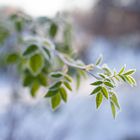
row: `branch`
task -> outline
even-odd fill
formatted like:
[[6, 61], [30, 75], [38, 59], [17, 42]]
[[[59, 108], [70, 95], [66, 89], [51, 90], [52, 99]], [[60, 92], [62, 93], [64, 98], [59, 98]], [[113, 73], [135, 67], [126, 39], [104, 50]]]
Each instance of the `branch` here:
[[95, 66], [93, 64], [82, 66], [78, 66], [80, 65], [73, 64], [66, 60], [65, 56], [63, 55], [59, 52], [55, 50], [55, 53], [61, 60], [62, 61], [67, 65], [69, 66], [83, 70], [89, 74], [90, 75], [99, 80], [100, 78], [95, 75], [88, 70], [93, 70]]

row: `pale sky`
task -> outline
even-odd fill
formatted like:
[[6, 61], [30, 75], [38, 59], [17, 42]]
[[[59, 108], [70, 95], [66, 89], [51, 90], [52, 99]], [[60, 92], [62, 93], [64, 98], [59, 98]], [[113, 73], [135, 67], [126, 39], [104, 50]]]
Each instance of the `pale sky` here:
[[82, 8], [80, 9], [85, 10], [91, 7], [92, 5], [91, 3], [95, 2], [97, 0], [0, 0], [0, 6], [6, 5], [15, 6], [19, 7], [23, 9], [28, 13], [33, 16], [41, 16], [45, 15], [50, 16], [54, 16], [58, 11], [62, 11], [64, 9], [68, 10], [69, 9]]

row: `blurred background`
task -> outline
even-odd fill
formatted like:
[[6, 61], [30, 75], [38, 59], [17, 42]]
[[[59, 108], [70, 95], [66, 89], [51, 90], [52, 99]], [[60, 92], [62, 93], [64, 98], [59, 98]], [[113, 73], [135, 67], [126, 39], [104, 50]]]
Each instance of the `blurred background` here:
[[[137, 83], [137, 87], [132, 88], [126, 85], [122, 85], [116, 89], [121, 105], [121, 110], [115, 121], [112, 117], [110, 107], [106, 101], [99, 110], [95, 110], [95, 97], [89, 97], [90, 88], [89, 84], [92, 79], [82, 81], [82, 85], [78, 92], [73, 90], [72, 96], [66, 105], [62, 105], [56, 112], [53, 112], [46, 101], [39, 98], [33, 99], [26, 93], [26, 89], [17, 94], [15, 90], [19, 83], [17, 83], [16, 78], [10, 74], [10, 70], [6, 70], [1, 64], [0, 71], [0, 140], [76, 140], [140, 140], [140, 93], [139, 95], [140, 87], [140, 67], [139, 63], [140, 57], [140, 0], [50, 0], [0, 0], [0, 17], [4, 17], [14, 12], [22, 11], [34, 17], [44, 16], [53, 17], [58, 13], [66, 13], [71, 17], [74, 29], [75, 45], [82, 60], [87, 63], [94, 63], [96, 58], [101, 54], [104, 56], [104, 62], [108, 64], [111, 69], [115, 67], [118, 71], [125, 63], [128, 68], [136, 68], [137, 70], [135, 76]], [[0, 52], [6, 51], [0, 47]], [[10, 39], [9, 45], [12, 41]], [[1, 29], [0, 32], [2, 34]]]

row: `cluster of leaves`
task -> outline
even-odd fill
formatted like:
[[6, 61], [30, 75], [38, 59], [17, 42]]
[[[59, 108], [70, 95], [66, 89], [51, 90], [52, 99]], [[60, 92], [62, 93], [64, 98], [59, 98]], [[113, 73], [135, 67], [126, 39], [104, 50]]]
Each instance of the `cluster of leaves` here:
[[[135, 85], [136, 83], [132, 76], [134, 70], [125, 71], [125, 67], [122, 68], [118, 73], [109, 69], [106, 65], [99, 66], [103, 58], [99, 58], [95, 64], [85, 65], [82, 61], [75, 59], [75, 53], [72, 47], [72, 37], [71, 27], [68, 23], [61, 20], [56, 19], [49, 19], [44, 17], [36, 19], [32, 19], [31, 17], [23, 15], [13, 15], [8, 19], [15, 28], [15, 32], [17, 37], [14, 47], [16, 47], [8, 54], [6, 54], [6, 63], [11, 64], [15, 66], [24, 87], [28, 87], [32, 96], [35, 97], [42, 86], [47, 90], [43, 93], [44, 97], [50, 99], [52, 108], [55, 109], [59, 107], [61, 101], [67, 102], [68, 98], [68, 92], [73, 90], [71, 85], [75, 75], [76, 79], [77, 89], [80, 85], [81, 78], [82, 78], [89, 74], [93, 76], [97, 80], [90, 85], [95, 87], [91, 94], [91, 95], [96, 94], [96, 105], [98, 109], [105, 97], [111, 104], [112, 111], [114, 118], [116, 115], [116, 108], [120, 109], [116, 93], [115, 94], [114, 89], [119, 81], [124, 81], [131, 85]], [[96, 76], [94, 70], [96, 68], [103, 72], [98, 74]], [[62, 40], [59, 40], [60, 36], [62, 37]]]
[[[59, 20], [53, 19], [49, 19], [45, 17], [38, 18], [36, 19], [32, 19], [23, 15], [12, 15], [9, 19], [15, 28], [13, 32], [17, 33], [18, 38], [16, 43], [17, 45], [15, 49], [13, 49], [11, 53], [6, 54], [6, 64], [11, 66], [15, 66], [19, 74], [21, 80], [24, 87], [28, 87], [32, 96], [35, 97], [37, 93], [41, 87], [46, 87], [47, 91], [44, 95], [45, 98], [50, 98], [52, 108], [55, 109], [60, 105], [61, 99], [65, 102], [67, 101], [67, 90], [72, 91], [71, 83], [72, 81], [71, 75], [73, 75], [73, 70], [72, 70], [63, 62], [65, 61], [71, 64], [76, 62], [72, 59], [70, 57], [75, 54], [72, 54], [71, 39], [68, 37], [71, 37], [71, 33], [69, 31], [71, 27], [67, 22], [63, 22], [63, 30], [58, 28], [60, 24]], [[58, 41], [56, 38], [59, 30], [62, 30], [63, 40]], [[80, 80], [81, 75], [85, 75], [78, 68], [74, 73], [78, 75]], [[37, 31], [43, 31], [43, 34], [39, 35], [41, 34]], [[26, 36], [23, 35], [26, 29]], [[26, 39], [26, 37], [29, 33], [29, 38]], [[35, 34], [30, 37], [31, 33]], [[34, 20], [37, 21], [35, 25]], [[25, 28], [28, 27], [28, 30]], [[62, 24], [61, 21], [61, 28]]]
[[72, 91], [71, 82], [72, 82], [72, 78], [67, 74], [66, 74], [59, 72], [53, 72], [49, 75], [52, 77], [58, 80], [51, 85], [50, 86], [46, 95], [44, 96], [47, 97], [51, 97], [51, 105], [53, 109], [57, 108], [60, 104], [61, 103], [61, 99], [65, 102], [67, 102], [67, 90]]
[[[116, 113], [116, 109], [120, 110], [120, 106], [118, 100], [117, 95], [114, 91], [114, 88], [117, 86], [118, 82], [123, 82], [127, 83], [132, 86], [134, 86], [136, 85], [136, 81], [135, 80], [132, 76], [134, 74], [135, 70], [131, 70], [131, 69], [127, 71], [125, 70], [125, 66], [121, 68], [121, 69], [118, 73], [114, 70], [113, 72], [109, 69], [107, 65], [103, 65], [103, 66], [99, 68], [104, 72], [97, 75], [99, 76], [96, 82], [91, 83], [91, 85], [95, 87], [93, 91], [92, 90], [91, 95], [96, 94], [96, 107], [99, 108], [102, 103], [103, 99], [104, 98], [110, 102], [110, 104], [113, 116], [115, 119]], [[99, 60], [97, 64], [96, 62], [97, 66], [99, 64]]]

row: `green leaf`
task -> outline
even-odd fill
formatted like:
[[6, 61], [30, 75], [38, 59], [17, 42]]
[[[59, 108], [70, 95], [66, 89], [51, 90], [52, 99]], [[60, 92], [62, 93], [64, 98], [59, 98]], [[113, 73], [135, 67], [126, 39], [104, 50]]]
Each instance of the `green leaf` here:
[[67, 103], [67, 93], [65, 89], [65, 88], [62, 87], [59, 89], [61, 97], [65, 103], [66, 101]]
[[104, 67], [102, 68], [105, 72], [106, 75], [111, 76], [112, 74], [111, 70], [106, 66], [102, 66]]
[[76, 74], [76, 89], [78, 90], [80, 86], [81, 78], [80, 74]]
[[59, 82], [55, 82], [49, 89], [54, 90], [58, 89], [58, 87], [59, 89], [62, 83], [62, 81], [57, 81]]
[[26, 86], [24, 87], [29, 86], [33, 83], [34, 80], [34, 77], [28, 74], [24, 76], [26, 77], [23, 78], [23, 86]]
[[99, 108], [102, 102], [103, 98], [103, 96], [101, 92], [99, 92], [96, 96], [96, 107]]
[[121, 81], [120, 80], [118, 77], [118, 76], [115, 75], [114, 77], [117, 81]]
[[124, 77], [128, 84], [133, 85], [133, 83], [129, 77], [125, 75], [124, 76]]
[[41, 54], [36, 54], [32, 56], [29, 60], [29, 67], [32, 74], [36, 75], [40, 72], [44, 65], [44, 59]]
[[114, 104], [111, 100], [110, 104], [113, 117], [114, 119], [116, 116], [116, 109]]
[[102, 87], [102, 92], [106, 99], [108, 99], [108, 92], [106, 88], [104, 87]]
[[96, 81], [96, 82], [90, 84], [96, 86], [99, 85], [100, 85], [104, 82], [100, 81]]
[[119, 75], [120, 78], [125, 82], [126, 82], [126, 80], [123, 75]]
[[49, 59], [51, 58], [51, 55], [49, 49], [48, 49], [45, 47], [43, 47], [43, 48]]
[[120, 75], [125, 71], [125, 67], [126, 66], [122, 67], [120, 71], [119, 70], [119, 75]]
[[37, 76], [37, 78], [39, 82], [42, 86], [47, 86], [47, 83], [46, 76], [41, 73]]
[[120, 108], [120, 104], [119, 106], [118, 100], [115, 94], [113, 92], [111, 97], [110, 97], [112, 102], [116, 105], [119, 110]]
[[112, 79], [106, 78], [105, 80], [108, 82], [112, 82]]
[[107, 77], [103, 74], [101, 73], [100, 73], [99, 76], [104, 79]]
[[35, 80], [31, 87], [31, 93], [32, 97], [35, 97], [37, 92], [39, 88], [39, 83], [36, 81]]
[[103, 87], [99, 86], [95, 88], [90, 95], [98, 93], [102, 88]]
[[57, 25], [54, 23], [52, 23], [50, 27], [49, 33], [51, 37], [55, 37], [58, 29]]
[[67, 74], [63, 77], [69, 82], [72, 82], [72, 78]]
[[112, 88], [114, 87], [112, 83], [108, 82], [104, 82], [105, 85]]
[[60, 94], [57, 94], [51, 98], [51, 103], [52, 109], [55, 109], [53, 110], [57, 109], [61, 102], [61, 99]]
[[136, 82], [134, 78], [130, 76], [128, 76], [131, 81], [132, 84], [135, 85], [136, 85]]
[[8, 64], [12, 64], [18, 62], [19, 58], [20, 58], [18, 54], [16, 53], [11, 53], [13, 54], [9, 54], [6, 60]]
[[130, 70], [126, 72], [125, 71], [124, 75], [131, 75], [137, 70]]
[[27, 56], [32, 54], [38, 50], [38, 46], [34, 44], [33, 44], [29, 46], [28, 46], [26, 50], [24, 51], [23, 56]]
[[63, 73], [59, 72], [52, 72], [50, 75], [50, 76], [55, 78], [59, 78], [63, 76]]
[[96, 61], [95, 65], [97, 65], [101, 64], [103, 58], [101, 54], [98, 59]]
[[64, 81], [64, 83], [65, 87], [71, 91], [72, 91], [72, 88], [70, 84], [66, 81]]
[[54, 96], [59, 93], [58, 90], [50, 90], [46, 93], [45, 97], [50, 97]]

